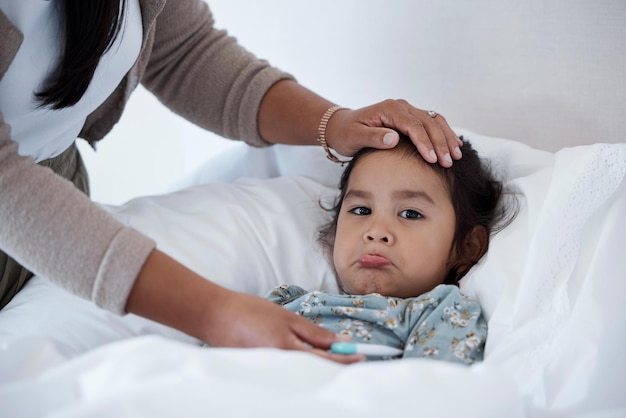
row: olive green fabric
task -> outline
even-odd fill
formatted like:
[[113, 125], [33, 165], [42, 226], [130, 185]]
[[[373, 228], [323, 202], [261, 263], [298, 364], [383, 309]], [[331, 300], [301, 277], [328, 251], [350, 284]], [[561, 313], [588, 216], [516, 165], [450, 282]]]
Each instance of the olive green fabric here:
[[[65, 151], [56, 157], [40, 162], [39, 164], [49, 168], [57, 174], [69, 180], [80, 190], [89, 195], [88, 177], [86, 169], [76, 146], [73, 144]], [[0, 309], [4, 308], [23, 286], [33, 275], [32, 273], [2, 251], [0, 251]]]

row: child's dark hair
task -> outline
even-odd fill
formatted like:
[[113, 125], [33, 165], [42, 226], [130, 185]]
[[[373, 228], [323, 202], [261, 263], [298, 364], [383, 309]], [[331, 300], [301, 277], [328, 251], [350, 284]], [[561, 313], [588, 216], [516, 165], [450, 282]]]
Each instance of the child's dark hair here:
[[[453, 245], [457, 248], [458, 258], [455, 264], [450, 266], [447, 276], [444, 281], [445, 284], [456, 284], [479, 260], [483, 254], [477, 257], [467, 253], [464, 244], [465, 239], [475, 226], [482, 226], [488, 234], [494, 233], [508, 224], [514, 218], [504, 219], [507, 212], [506, 208], [500, 203], [503, 192], [502, 183], [496, 179], [489, 168], [480, 158], [469, 142], [460, 137], [464, 144], [460, 148], [463, 155], [461, 159], [454, 162], [453, 166], [449, 168], [444, 168], [437, 163], [433, 164], [427, 163], [421, 156], [415, 146], [408, 137], [401, 134], [397, 148], [409, 158], [416, 158], [428, 165], [445, 181], [455, 213], [456, 223]], [[330, 258], [332, 254], [337, 226], [338, 214], [345, 196], [347, 184], [354, 166], [362, 157], [379, 150], [372, 148], [364, 148], [355, 154], [343, 172], [339, 184], [340, 193], [333, 206], [327, 209], [333, 213], [333, 219], [319, 230], [318, 240]]]

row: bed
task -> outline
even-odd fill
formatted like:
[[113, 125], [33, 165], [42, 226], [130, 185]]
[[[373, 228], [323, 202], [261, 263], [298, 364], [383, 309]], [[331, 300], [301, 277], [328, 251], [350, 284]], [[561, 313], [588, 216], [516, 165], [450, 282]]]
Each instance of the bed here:
[[[454, 125], [454, 130], [470, 141], [519, 200], [519, 213], [511, 224], [492, 238], [489, 252], [460, 283], [463, 291], [479, 300], [490, 325], [484, 361], [469, 367], [420, 359], [340, 365], [303, 353], [266, 349], [207, 348], [182, 333], [132, 315], [121, 318], [98, 309], [36, 276], [0, 314], [0, 417], [205, 417], [392, 415], [502, 417], [626, 417], [626, 402], [621, 385], [626, 368], [626, 360], [621, 350], [626, 342], [626, 315], [622, 312], [626, 290], [626, 144], [621, 135], [626, 106], [625, 68], [626, 64], [626, 7], [621, 1], [585, 2], [477, 2], [476, 11], [460, 1], [447, 0], [432, 6], [424, 2], [398, 3], [395, 13], [420, 11], [441, 44], [440, 51], [405, 38], [422, 53], [452, 55], [460, 38], [444, 38], [442, 24], [453, 25], [483, 16], [488, 5], [502, 35], [498, 40], [485, 40], [486, 32], [467, 29], [463, 48], [476, 42], [469, 53], [481, 54], [483, 69], [493, 64], [500, 79], [480, 80], [482, 96], [461, 88], [477, 71], [463, 67], [439, 73], [432, 67], [425, 95]], [[327, 216], [318, 203], [334, 198], [341, 167], [328, 161], [319, 147], [274, 147], [256, 150], [237, 143], [210, 158], [161, 193], [136, 197], [122, 204], [102, 204], [114, 217], [156, 239], [159, 247], [202, 275], [232, 289], [260, 295], [282, 282], [336, 292], [335, 277], [314, 241], [315, 229]], [[517, 66], [505, 66], [501, 57], [485, 55], [486, 46], [516, 37]], [[536, 68], [563, 69], [573, 62], [580, 64], [557, 74], [557, 87]], [[532, 99], [533, 113], [520, 115], [519, 110]], [[273, 1], [272, 6], [296, 7], [287, 2]], [[581, 79], [581, 71], [602, 68]], [[536, 30], [527, 39], [519, 35], [532, 28]], [[381, 16], [377, 2], [370, 12]], [[319, 8], [335, 3], [318, 1]], [[571, 93], [576, 89], [576, 112]]]

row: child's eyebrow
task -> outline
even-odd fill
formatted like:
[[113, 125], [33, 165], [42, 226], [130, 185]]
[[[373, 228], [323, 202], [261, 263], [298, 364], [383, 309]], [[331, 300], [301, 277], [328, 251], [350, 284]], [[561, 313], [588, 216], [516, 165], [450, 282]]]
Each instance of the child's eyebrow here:
[[427, 193], [423, 191], [411, 190], [399, 190], [392, 192], [392, 196], [397, 199], [420, 199], [424, 200], [433, 205], [435, 205], [434, 199]]
[[[401, 200], [418, 199], [422, 199], [430, 204], [435, 205], [434, 199], [430, 195], [423, 191], [413, 190], [397, 190], [392, 193], [392, 198]], [[363, 190], [351, 189], [346, 194], [344, 197], [344, 200], [350, 198], [357, 198], [366, 199], [372, 197], [372, 193]]]
[[372, 197], [372, 193], [360, 190], [353, 189], [349, 189], [351, 190], [348, 190], [344, 197], [344, 199], [350, 198], [351, 197], [356, 198], [360, 198], [364, 199]]

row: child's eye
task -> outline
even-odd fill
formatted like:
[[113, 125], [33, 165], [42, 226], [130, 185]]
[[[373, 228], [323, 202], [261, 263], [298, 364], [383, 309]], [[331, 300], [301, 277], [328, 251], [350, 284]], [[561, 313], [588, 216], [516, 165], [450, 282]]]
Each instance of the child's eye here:
[[367, 215], [371, 214], [371, 209], [366, 207], [358, 207], [351, 209], [349, 212], [354, 214], [364, 216], [362, 215]]
[[408, 209], [400, 212], [400, 216], [407, 219], [418, 219], [423, 217], [423, 215], [417, 211], [412, 209]]

